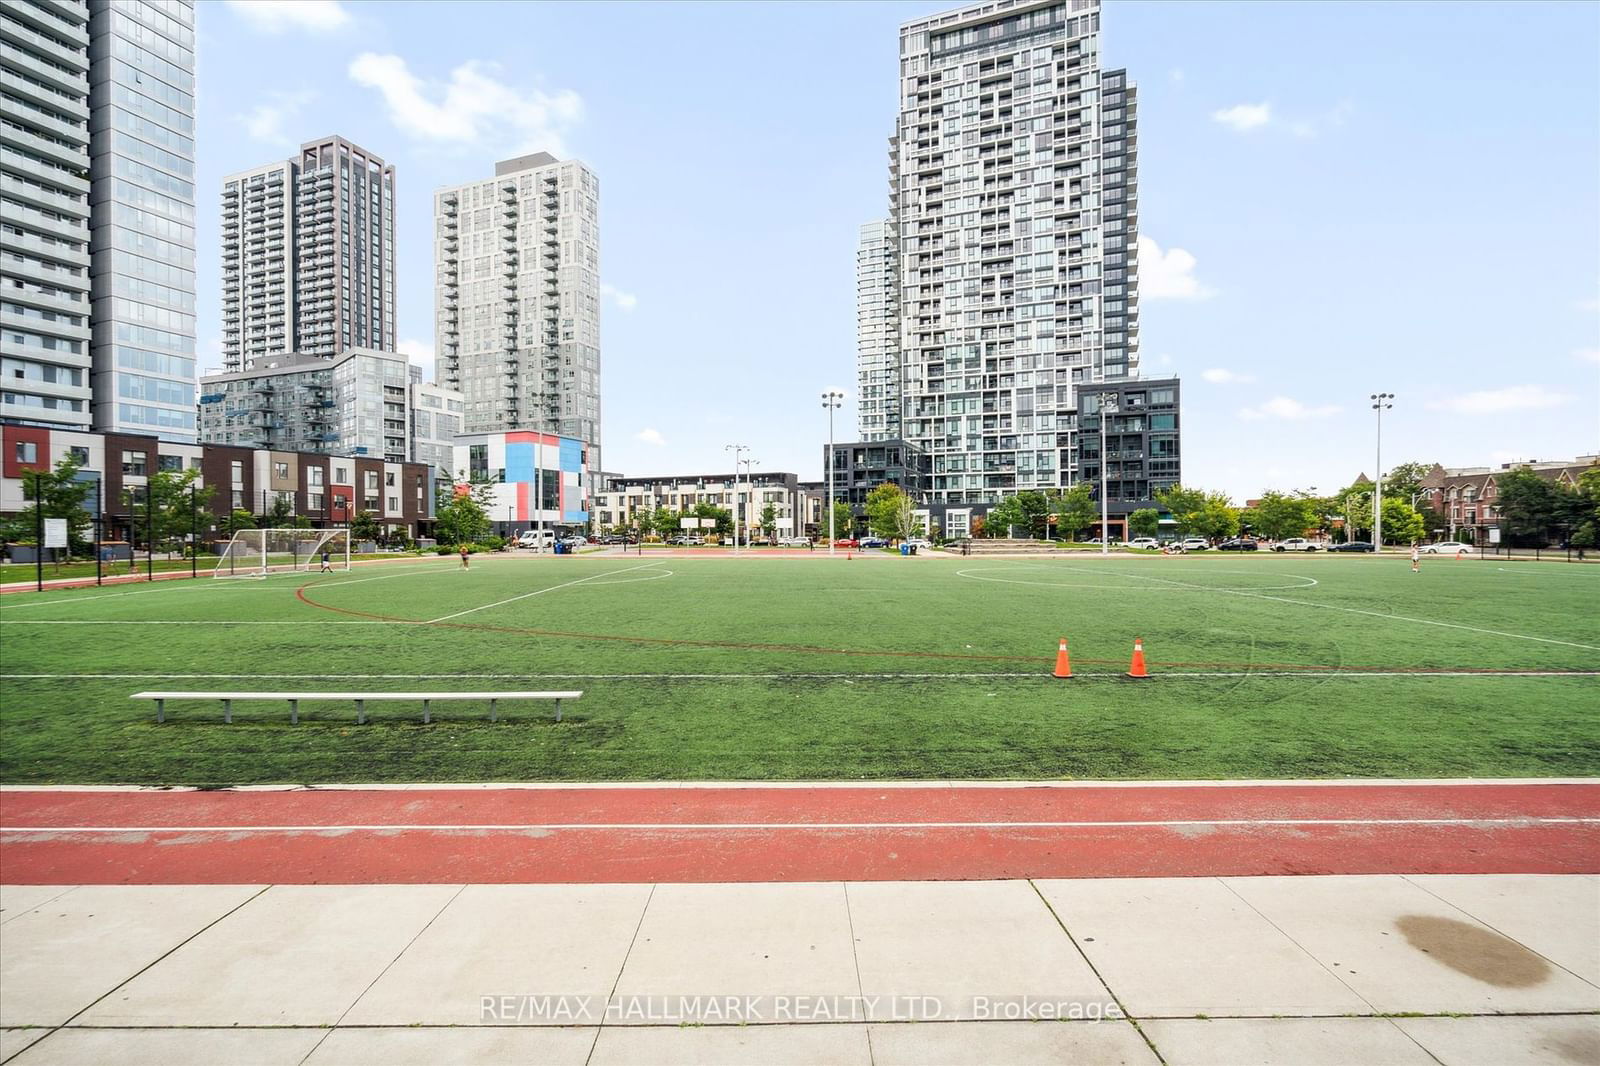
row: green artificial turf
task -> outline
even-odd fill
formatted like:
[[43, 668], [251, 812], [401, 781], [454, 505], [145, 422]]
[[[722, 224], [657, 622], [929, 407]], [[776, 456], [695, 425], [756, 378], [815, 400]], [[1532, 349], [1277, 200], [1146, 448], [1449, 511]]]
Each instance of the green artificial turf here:
[[[609, 779], [1156, 778], [1593, 775], [1600, 771], [1600, 677], [1440, 676], [1413, 671], [1600, 671], [1600, 568], [1429, 559], [1415, 576], [1404, 558], [1254, 556], [1078, 558], [804, 558], [476, 557], [465, 574], [453, 558], [395, 561], [330, 576], [298, 575], [7, 595], [0, 603], [0, 781], [192, 783]], [[545, 704], [504, 704], [494, 725], [481, 704], [436, 704], [431, 726], [411, 704], [372, 704], [361, 727], [350, 704], [303, 703], [297, 728], [282, 703], [238, 703], [229, 727], [215, 702], [170, 704], [165, 725], [129, 693], [156, 688], [271, 690], [583, 689], [558, 725]], [[1134, 638], [1141, 637], [1153, 679], [1124, 679]], [[1069, 637], [1075, 678], [1051, 678], [1058, 637]]]

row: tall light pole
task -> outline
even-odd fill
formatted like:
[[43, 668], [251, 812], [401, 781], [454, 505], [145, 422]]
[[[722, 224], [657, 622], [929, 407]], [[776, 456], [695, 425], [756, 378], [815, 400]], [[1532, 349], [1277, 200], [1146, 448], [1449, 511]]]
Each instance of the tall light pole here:
[[832, 474], [834, 451], [834, 424], [833, 419], [834, 411], [842, 406], [843, 392], [831, 389], [822, 393], [822, 406], [828, 410], [829, 428], [828, 448], [826, 465], [828, 526], [829, 531], [828, 548], [830, 556], [835, 555], [834, 501], [833, 478]]
[[1376, 461], [1374, 504], [1374, 553], [1381, 552], [1382, 542], [1382, 488], [1383, 476], [1381, 462], [1381, 431], [1383, 410], [1392, 408], [1392, 400], [1396, 397], [1389, 393], [1379, 393], [1370, 395], [1372, 409], [1377, 412]]
[[752, 524], [752, 513], [754, 508], [753, 465], [759, 465], [760, 461], [747, 458], [743, 460], [745, 467], [745, 477], [744, 481], [747, 498], [745, 509], [746, 518], [745, 525], [745, 540], [744, 545], [747, 550], [751, 545], [750, 528]]
[[734, 455], [734, 503], [733, 526], [734, 554], [739, 554], [740, 501], [739, 476], [740, 453], [749, 451], [749, 447], [741, 444], [730, 444], [725, 446], [725, 451], [732, 451]]
[[1109, 556], [1108, 472], [1109, 458], [1107, 447], [1107, 425], [1109, 416], [1116, 414], [1119, 410], [1116, 398], [1113, 394], [1101, 394], [1100, 401], [1101, 472], [1102, 556]]

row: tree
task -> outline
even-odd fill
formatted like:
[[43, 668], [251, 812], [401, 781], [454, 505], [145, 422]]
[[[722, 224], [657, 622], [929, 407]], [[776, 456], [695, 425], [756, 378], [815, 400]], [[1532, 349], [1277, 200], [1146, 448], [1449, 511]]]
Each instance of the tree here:
[[1427, 531], [1424, 519], [1406, 500], [1397, 497], [1385, 497], [1382, 506], [1382, 533], [1386, 543], [1407, 544], [1423, 540]]
[[1540, 477], [1527, 466], [1497, 475], [1495, 503], [1514, 542], [1519, 541], [1524, 545], [1549, 543], [1552, 527], [1564, 526], [1571, 512], [1561, 490], [1552, 482]]
[[1092, 485], [1084, 481], [1079, 483], [1059, 493], [1054, 500], [1058, 531], [1064, 540], [1074, 541], [1080, 532], [1092, 524], [1096, 516]]
[[768, 502], [763, 507], [760, 513], [759, 524], [763, 535], [770, 540], [776, 535], [777, 511], [775, 504]]
[[[377, 540], [380, 532], [377, 521], [371, 511], [363, 510], [356, 513], [350, 523], [351, 538], [356, 541], [371, 542]], [[440, 507], [445, 506], [447, 489], [441, 489], [437, 497], [436, 508], [436, 518]]]
[[1435, 464], [1412, 461], [1408, 461], [1397, 465], [1391, 468], [1383, 479], [1383, 489], [1385, 497], [1392, 494], [1408, 502], [1421, 492], [1421, 482]]
[[1306, 497], [1290, 496], [1274, 491], [1267, 491], [1252, 511], [1249, 520], [1252, 527], [1257, 534], [1272, 540], [1278, 540], [1302, 536], [1316, 524], [1316, 516], [1311, 503]]
[[898, 536], [902, 541], [926, 534], [921, 518], [918, 514], [915, 500], [908, 494], [902, 492], [898, 500], [895, 518], [894, 535]]
[[1236, 536], [1239, 530], [1239, 512], [1231, 504], [1227, 496], [1220, 493], [1206, 494], [1203, 506], [1199, 511], [1191, 516], [1190, 525], [1193, 533], [1213, 540]]
[[241, 509], [235, 509], [218, 523], [218, 531], [220, 536], [226, 539], [230, 539], [240, 531], [257, 528], [255, 516], [247, 510]]
[[853, 513], [849, 505], [841, 501], [835, 501], [832, 506], [834, 533], [835, 539], [851, 537], [855, 522]]
[[985, 523], [985, 532], [987, 536], [996, 538], [1016, 536], [1019, 532], [1026, 537], [1029, 524], [1029, 516], [1022, 501], [1018, 495], [1006, 496], [988, 511]]
[[1197, 525], [1208, 501], [1206, 495], [1202, 490], [1176, 485], [1155, 494], [1157, 500], [1174, 519], [1176, 531], [1181, 535], [1203, 535]]
[[1344, 518], [1344, 540], [1351, 541], [1363, 539], [1363, 535], [1370, 535], [1373, 512], [1373, 485], [1364, 481], [1360, 481], [1340, 491], [1331, 501], [1331, 510]]
[[134, 515], [137, 533], [152, 537], [151, 550], [161, 543], [170, 551], [174, 542], [181, 542], [192, 533], [198, 534], [198, 516], [207, 512], [210, 499], [216, 493], [214, 488], [197, 488], [196, 483], [200, 476], [199, 469], [180, 471], [157, 471], [149, 476], [142, 491], [135, 488], [124, 489], [125, 499]]
[[291, 524], [290, 520], [294, 512], [292, 497], [286, 493], [275, 496], [270, 506], [264, 515], [264, 524], [266, 528], [285, 528]]
[[457, 492], [455, 486], [441, 486], [435, 516], [435, 532], [440, 542], [449, 545], [472, 544], [489, 535], [492, 523], [485, 509], [474, 492]]
[[1051, 512], [1050, 498], [1043, 492], [1035, 490], [1025, 490], [1015, 495], [1024, 515], [1023, 536], [1041, 538], [1047, 536], [1048, 526], [1048, 518]]
[[1155, 537], [1159, 529], [1159, 512], [1152, 508], [1141, 508], [1132, 512], [1128, 517], [1128, 524], [1131, 531], [1136, 537]]
[[882, 537], [892, 537], [896, 535], [899, 511], [902, 500], [908, 498], [898, 484], [886, 482], [872, 489], [868, 494], [865, 503], [865, 509], [869, 532]]
[[84, 527], [94, 521], [85, 506], [95, 486], [94, 482], [77, 480], [79, 464], [69, 456], [61, 460], [54, 470], [24, 470], [21, 479], [24, 499], [32, 502], [5, 521], [0, 533], [0, 540], [34, 543], [38, 535], [39, 517], [67, 520], [69, 554], [83, 554], [89, 551], [90, 543], [82, 534]]

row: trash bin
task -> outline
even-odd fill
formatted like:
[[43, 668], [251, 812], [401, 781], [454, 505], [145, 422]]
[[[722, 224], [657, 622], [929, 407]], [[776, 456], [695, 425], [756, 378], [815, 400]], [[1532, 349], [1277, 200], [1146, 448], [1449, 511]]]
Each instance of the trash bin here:
[[554, 554], [564, 554], [567, 552], [567, 548], [565, 544], [558, 542], [554, 545], [553, 550]]
[[910, 553], [910, 545], [903, 543], [900, 546], [899, 551], [902, 556], [908, 556]]

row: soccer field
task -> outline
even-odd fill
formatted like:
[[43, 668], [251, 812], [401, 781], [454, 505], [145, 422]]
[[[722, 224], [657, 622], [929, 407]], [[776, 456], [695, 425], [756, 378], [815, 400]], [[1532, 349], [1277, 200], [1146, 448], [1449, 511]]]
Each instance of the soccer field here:
[[[334, 575], [285, 574], [261, 580], [202, 580], [6, 596], [0, 603], [0, 779], [6, 782], [255, 783], [268, 782], [670, 779], [1427, 777], [1600, 774], [1600, 567], [1429, 559], [1415, 576], [1404, 558], [1297, 557], [829, 558], [696, 558], [608, 554], [573, 557], [477, 557], [465, 574], [453, 558], [384, 563]], [[477, 704], [436, 704], [431, 726], [410, 703], [373, 703], [359, 727], [351, 704], [303, 704], [295, 727], [282, 703], [239, 703], [225, 726], [217, 702], [169, 704], [165, 725], [129, 694], [146, 689], [472, 690], [583, 689], [557, 724], [545, 704], [503, 704], [498, 724]], [[1135, 637], [1143, 638], [1150, 679], [1124, 678]], [[1074, 678], [1052, 678], [1058, 637], [1069, 638]]]

